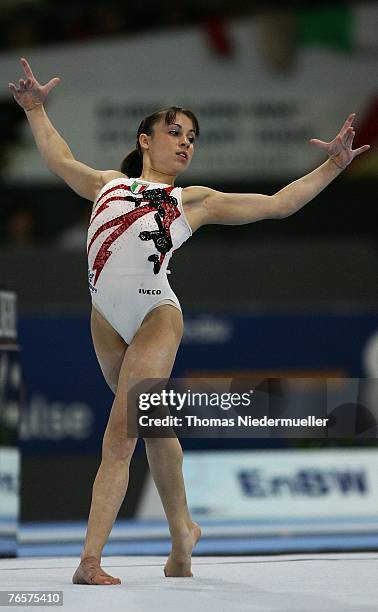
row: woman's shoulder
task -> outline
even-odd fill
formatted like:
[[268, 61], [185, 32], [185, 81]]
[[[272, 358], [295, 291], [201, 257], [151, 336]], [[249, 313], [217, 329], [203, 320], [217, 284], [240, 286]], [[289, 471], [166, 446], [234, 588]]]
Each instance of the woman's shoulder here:
[[183, 188], [182, 193], [182, 203], [186, 218], [193, 232], [206, 223], [206, 208], [204, 205], [205, 198], [210, 195], [214, 190], [203, 186], [191, 186]]
[[123, 173], [119, 171], [112, 170], [102, 171], [102, 186], [106, 185], [109, 182], [116, 179], [127, 179], [130, 177], [128, 177]]
[[106, 190], [107, 186], [114, 181], [125, 181], [129, 180], [127, 176], [123, 173], [119, 171], [109, 170], [101, 172], [101, 186], [94, 201], [95, 203], [99, 198]]
[[182, 189], [182, 201], [183, 205], [189, 205], [202, 204], [204, 198], [210, 194], [213, 190], [207, 187], [201, 186], [189, 186]]

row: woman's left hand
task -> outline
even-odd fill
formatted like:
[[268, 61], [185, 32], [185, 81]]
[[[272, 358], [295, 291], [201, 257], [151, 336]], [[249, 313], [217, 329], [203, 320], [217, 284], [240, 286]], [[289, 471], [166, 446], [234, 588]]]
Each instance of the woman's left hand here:
[[364, 145], [357, 149], [353, 150], [352, 145], [355, 134], [354, 128], [352, 124], [355, 117], [355, 113], [351, 113], [345, 122], [338, 135], [330, 142], [326, 142], [312, 138], [309, 142], [326, 151], [331, 160], [342, 170], [348, 166], [355, 157], [366, 151], [370, 148], [370, 145]]

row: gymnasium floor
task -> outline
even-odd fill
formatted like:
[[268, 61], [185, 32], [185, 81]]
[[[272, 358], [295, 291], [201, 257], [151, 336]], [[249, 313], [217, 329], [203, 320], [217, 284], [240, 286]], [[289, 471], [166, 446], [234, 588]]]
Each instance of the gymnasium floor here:
[[[122, 579], [122, 585], [93, 587], [72, 585], [70, 580], [77, 563], [77, 557], [21, 558], [0, 560], [0, 570], [1, 590], [34, 590], [63, 591], [63, 608], [65, 612], [99, 611], [130, 612], [172, 611], [187, 612], [240, 612], [247, 611], [266, 612], [376, 612], [378, 608], [378, 553], [320, 553], [262, 556], [195, 557], [193, 564], [194, 577], [185, 579], [164, 578], [162, 570], [166, 557], [105, 557], [103, 565], [106, 570]], [[31, 610], [23, 605], [16, 610]], [[42, 610], [41, 606], [33, 606], [34, 610]]]

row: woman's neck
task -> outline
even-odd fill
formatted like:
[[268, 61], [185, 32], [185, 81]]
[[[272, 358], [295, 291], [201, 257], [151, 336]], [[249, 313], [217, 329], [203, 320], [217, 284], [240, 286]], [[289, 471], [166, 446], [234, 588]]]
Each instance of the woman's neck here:
[[156, 170], [150, 167], [143, 167], [140, 177], [136, 177], [142, 180], [147, 181], [158, 183], [168, 184], [173, 186], [176, 176], [164, 173]]

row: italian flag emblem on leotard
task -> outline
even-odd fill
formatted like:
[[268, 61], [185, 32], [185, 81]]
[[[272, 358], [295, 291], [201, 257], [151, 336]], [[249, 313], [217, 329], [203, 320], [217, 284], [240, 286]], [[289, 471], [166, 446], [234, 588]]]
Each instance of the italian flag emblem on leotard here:
[[137, 181], [134, 181], [130, 188], [133, 193], [140, 193], [146, 189], [147, 187], [147, 185], [138, 183]]

